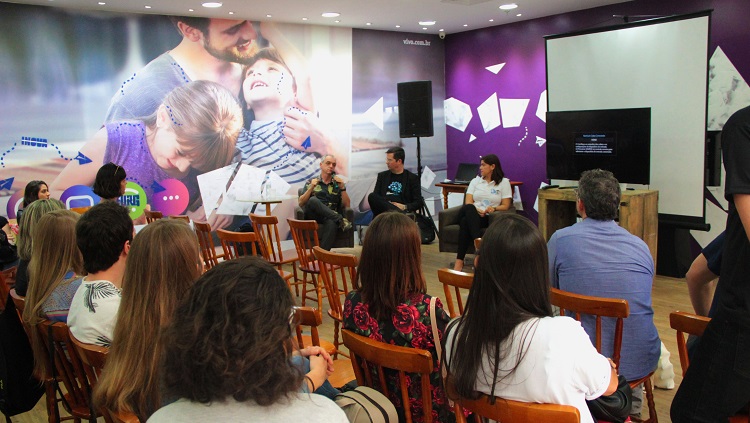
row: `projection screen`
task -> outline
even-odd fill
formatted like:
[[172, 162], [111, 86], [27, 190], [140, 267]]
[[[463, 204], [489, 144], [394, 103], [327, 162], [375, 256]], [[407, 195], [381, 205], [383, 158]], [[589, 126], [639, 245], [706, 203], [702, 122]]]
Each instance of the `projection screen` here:
[[546, 37], [548, 111], [592, 110], [651, 107], [652, 126], [650, 180], [649, 189], [659, 190], [659, 211], [662, 219], [684, 223], [689, 226], [704, 224], [704, 166], [706, 129], [708, 46], [710, 12], [656, 19], [590, 31], [556, 35]]

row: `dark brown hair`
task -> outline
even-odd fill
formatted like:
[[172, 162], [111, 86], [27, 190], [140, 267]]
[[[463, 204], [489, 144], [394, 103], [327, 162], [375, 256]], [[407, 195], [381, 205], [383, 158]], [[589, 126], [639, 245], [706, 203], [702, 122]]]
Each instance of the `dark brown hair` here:
[[396, 212], [388, 212], [378, 215], [372, 222], [365, 237], [358, 272], [357, 288], [361, 292], [363, 301], [369, 305], [369, 309], [374, 318], [378, 320], [388, 319], [396, 310], [398, 305], [404, 302], [410, 293], [426, 293], [425, 279], [421, 267], [421, 245], [420, 234], [416, 223], [404, 214]]
[[304, 375], [290, 362], [291, 346], [291, 329], [289, 320], [294, 302], [289, 289], [274, 267], [258, 257], [245, 257], [223, 262], [214, 267], [197, 280], [186, 297], [178, 307], [173, 320], [165, 331], [163, 341], [165, 348], [163, 356], [164, 384], [169, 395], [205, 404], [231, 397], [240, 402], [251, 400], [263, 406], [275, 403], [299, 389]]
[[494, 154], [490, 154], [481, 157], [481, 161], [488, 165], [496, 165], [492, 172], [491, 178], [495, 185], [499, 185], [504, 177], [504, 172], [498, 157]]

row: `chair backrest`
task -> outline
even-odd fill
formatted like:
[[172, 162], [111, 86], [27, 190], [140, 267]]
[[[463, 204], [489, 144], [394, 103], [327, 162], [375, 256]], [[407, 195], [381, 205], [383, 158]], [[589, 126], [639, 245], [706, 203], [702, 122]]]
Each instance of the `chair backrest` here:
[[564, 291], [554, 288], [550, 288], [550, 296], [552, 305], [559, 307], [561, 315], [566, 315], [566, 312], [572, 312], [576, 320], [580, 321], [582, 314], [591, 315], [595, 317], [595, 347], [601, 354], [602, 348], [602, 317], [616, 318], [615, 327], [612, 360], [619, 366], [621, 348], [622, 344], [623, 324], [624, 319], [628, 317], [629, 313], [629, 305], [627, 300], [621, 299], [587, 296]]
[[149, 224], [155, 221], [163, 218], [163, 216], [162, 212], [158, 211], [144, 210], [144, 212], [146, 219], [147, 224]]
[[320, 341], [318, 328], [322, 323], [322, 317], [320, 312], [318, 309], [311, 307], [301, 307], [295, 306], [294, 309], [295, 315], [294, 319], [297, 324], [296, 331], [297, 342], [300, 347], [304, 345], [303, 338], [303, 327], [309, 328], [311, 341], [313, 346], [320, 346]]
[[[92, 409], [90, 396], [91, 390], [83, 364], [77, 352], [72, 343], [68, 326], [64, 323], [45, 320], [36, 326], [44, 345], [47, 372], [46, 377], [60, 381], [65, 389], [66, 409], [69, 405], [71, 415], [81, 418], [90, 419]], [[54, 362], [54, 369], [51, 363]]]
[[278, 218], [275, 216], [268, 216], [256, 214], [249, 214], [254, 230], [260, 241], [261, 253], [266, 260], [272, 263], [280, 263], [284, 261], [281, 244], [281, 240], [278, 228]]
[[211, 227], [209, 223], [205, 222], [194, 221], [194, 229], [198, 238], [201, 255], [203, 257], [205, 268], [207, 270], [218, 264], [218, 256], [216, 253], [211, 232]]
[[[406, 421], [411, 423], [413, 419], [406, 379], [406, 373], [414, 373], [421, 374], [421, 388], [423, 404], [423, 422], [432, 423], [432, 405], [430, 381], [429, 376], [433, 368], [432, 354], [426, 350], [391, 345], [358, 335], [351, 331], [344, 329], [342, 333], [344, 343], [349, 350], [352, 363], [359, 386], [367, 386], [389, 396], [384, 369], [398, 370], [400, 393]], [[373, 366], [377, 376], [377, 381], [373, 380]]]
[[673, 311], [669, 316], [671, 328], [676, 330], [678, 352], [683, 376], [684, 377], [689, 365], [689, 360], [686, 342], [685, 333], [697, 336], [701, 336], [711, 319], [710, 318], [680, 311]]
[[319, 246], [318, 231], [318, 225], [316, 221], [312, 220], [305, 220], [287, 219], [292, 235], [300, 263], [300, 267], [310, 269], [315, 268], [316, 260], [313, 250], [314, 246]]
[[455, 413], [458, 423], [465, 423], [466, 419], [462, 409], [467, 409], [473, 413], [477, 422], [483, 418], [506, 423], [531, 423], [544, 422], [567, 423], [580, 423], [580, 412], [575, 406], [565, 405], [532, 403], [509, 400], [502, 398], [494, 398], [494, 404], [491, 396], [483, 395], [476, 399], [467, 399], [459, 397], [449, 377], [444, 381], [447, 394], [451, 399], [455, 400]]
[[[449, 311], [450, 317], [456, 317], [463, 314], [464, 310], [463, 300], [460, 289], [470, 290], [473, 283], [473, 274], [445, 268], [442, 269], [438, 269], [438, 279], [443, 284], [446, 301]], [[458, 313], [456, 313], [453, 303], [451, 288], [454, 288], [458, 307]]]
[[330, 314], [335, 320], [343, 321], [343, 309], [341, 297], [347, 295], [351, 285], [352, 289], [357, 276], [357, 269], [358, 261], [355, 255], [351, 254], [343, 254], [327, 251], [318, 246], [314, 246], [313, 251], [320, 264], [320, 273], [324, 282], [325, 287], [331, 309]]
[[248, 255], [257, 255], [256, 243], [259, 239], [254, 232], [235, 232], [219, 229], [216, 232], [223, 248], [225, 261]]
[[186, 222], [186, 223], [190, 223], [190, 219], [189, 216], [185, 215], [169, 215], [168, 218], [171, 219], [178, 220], [182, 220]]

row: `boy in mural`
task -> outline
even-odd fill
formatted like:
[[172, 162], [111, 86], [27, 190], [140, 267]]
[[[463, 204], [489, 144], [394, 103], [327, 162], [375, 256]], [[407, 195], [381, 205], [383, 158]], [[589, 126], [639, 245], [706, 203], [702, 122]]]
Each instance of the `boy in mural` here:
[[[97, 172], [103, 163], [114, 162], [126, 169], [129, 179], [139, 184], [150, 199], [153, 193], [152, 183], [172, 178], [181, 180], [187, 188], [191, 198], [197, 198], [198, 190], [194, 171], [205, 172], [225, 166], [231, 162], [235, 152], [236, 141], [242, 127], [242, 114], [240, 106], [232, 94], [225, 88], [217, 83], [206, 81], [195, 81], [176, 88], [169, 93], [154, 113], [144, 118], [107, 123], [79, 152], [92, 160], [84, 164], [72, 160], [51, 185], [57, 196], [71, 185], [92, 185]], [[199, 209], [194, 217], [201, 217], [203, 211]]]
[[291, 184], [300, 183], [315, 177], [321, 160], [313, 153], [312, 146], [307, 143], [294, 147], [286, 143], [284, 131], [286, 120], [283, 115], [287, 109], [296, 109], [305, 114], [309, 114], [304, 110], [313, 110], [313, 103], [308, 78], [296, 78], [279, 53], [275, 48], [264, 48], [250, 59], [245, 70], [240, 101], [246, 109], [252, 110], [254, 118], [251, 123], [245, 122], [247, 130], [242, 132], [236, 144], [244, 163], [266, 169], [273, 170], [287, 182]]

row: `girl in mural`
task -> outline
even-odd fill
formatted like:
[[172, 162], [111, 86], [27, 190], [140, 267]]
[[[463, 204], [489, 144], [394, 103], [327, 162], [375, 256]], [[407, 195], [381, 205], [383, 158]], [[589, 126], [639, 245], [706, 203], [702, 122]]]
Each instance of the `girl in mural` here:
[[[230, 92], [219, 84], [207, 81], [195, 81], [174, 89], [167, 96], [153, 115], [140, 119], [107, 123], [80, 151], [90, 162], [71, 161], [51, 185], [58, 195], [71, 185], [92, 185], [101, 163], [114, 162], [129, 170], [129, 179], [140, 185], [150, 199], [153, 193], [152, 183], [172, 178], [179, 179], [186, 185], [191, 198], [198, 198], [197, 174], [217, 169], [229, 164], [234, 156], [236, 141], [242, 126], [242, 113], [239, 105]], [[199, 209], [196, 215], [202, 215]]]
[[457, 257], [454, 266], [454, 270], [462, 271], [466, 253], [473, 240], [481, 236], [481, 229], [489, 226], [489, 214], [496, 211], [508, 210], [512, 204], [512, 192], [510, 181], [505, 177], [498, 157], [492, 154], [482, 156], [480, 163], [480, 175], [471, 181], [466, 191], [465, 204], [460, 210], [459, 219], [460, 226]]

